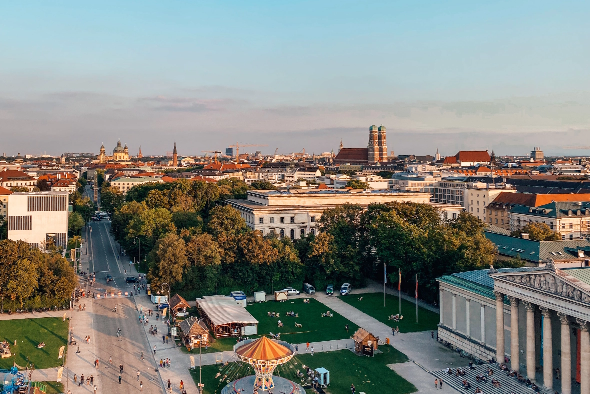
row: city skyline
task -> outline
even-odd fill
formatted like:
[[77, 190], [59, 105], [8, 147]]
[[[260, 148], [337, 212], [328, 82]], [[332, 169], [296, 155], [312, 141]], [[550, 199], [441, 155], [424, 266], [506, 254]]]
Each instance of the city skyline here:
[[343, 8], [332, 2], [277, 4], [270, 2], [247, 3], [229, 2], [214, 5], [139, 3], [88, 5], [66, 2], [59, 5], [36, 2], [5, 4], [0, 15], [0, 34], [5, 37], [0, 74], [0, 133], [3, 137], [2, 150], [10, 155], [47, 153], [57, 155], [67, 151], [97, 151], [101, 143], [114, 144], [118, 139], [128, 144], [133, 155], [141, 144], [144, 155], [166, 154], [168, 141], [177, 140], [180, 155], [192, 155], [240, 142], [266, 144], [262, 153], [301, 151], [336, 151], [342, 138], [345, 147], [365, 146], [367, 126], [380, 123], [388, 127], [388, 150], [403, 153], [451, 155], [461, 149], [488, 149], [500, 154], [525, 154], [538, 145], [548, 154], [587, 155], [589, 150], [568, 150], [565, 146], [588, 146], [584, 139], [590, 132], [590, 80], [583, 66], [588, 63], [586, 18], [590, 5], [575, 1], [559, 7], [549, 2], [475, 4], [459, 1], [448, 4], [384, 2], [347, 3]]

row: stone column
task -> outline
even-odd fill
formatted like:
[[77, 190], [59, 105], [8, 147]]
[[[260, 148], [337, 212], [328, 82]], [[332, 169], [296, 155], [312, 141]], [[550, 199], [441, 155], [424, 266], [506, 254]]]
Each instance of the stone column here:
[[561, 323], [561, 367], [560, 365], [561, 373], [561, 394], [571, 394], [571, 388], [572, 372], [571, 367], [572, 363], [571, 356], [570, 321], [567, 315], [562, 313], [558, 313]]
[[486, 344], [485, 322], [485, 306], [483, 305], [481, 305], [480, 312], [480, 321], [481, 339], [482, 343]]
[[541, 311], [543, 315], [543, 383], [546, 388], [552, 389], [553, 385], [553, 362], [552, 337], [551, 314], [551, 310], [544, 307], [540, 307]]
[[453, 294], [453, 330], [456, 330], [457, 328], [457, 294]]
[[444, 324], [443, 315], [444, 306], [443, 303], [444, 295], [444, 291], [445, 290], [441, 289], [439, 291], [439, 308], [440, 324]]
[[519, 364], [519, 323], [518, 304], [519, 300], [515, 297], [510, 297], [511, 311], [511, 369], [518, 372], [520, 367]]
[[526, 346], [526, 371], [527, 375], [530, 380], [535, 380], [536, 361], [536, 357], [535, 330], [535, 315], [534, 313], [535, 305], [529, 302], [524, 301], [523, 303], [526, 309], [526, 339], [527, 337]]
[[466, 299], [466, 333], [467, 337], [471, 337], [470, 322], [470, 300], [468, 299]]
[[581, 334], [580, 343], [581, 358], [580, 367], [581, 372], [580, 374], [581, 378], [580, 387], [580, 394], [590, 394], [590, 328], [587, 321], [580, 319], [576, 319], [578, 324], [580, 325], [580, 336]]
[[494, 292], [496, 299], [496, 359], [498, 363], [503, 363], [505, 354], [504, 324], [504, 309], [503, 294], [499, 292]]

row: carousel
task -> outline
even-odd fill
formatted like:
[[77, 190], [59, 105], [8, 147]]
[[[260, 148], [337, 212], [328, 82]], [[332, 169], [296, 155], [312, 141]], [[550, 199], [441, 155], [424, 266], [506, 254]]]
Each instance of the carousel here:
[[255, 374], [238, 379], [225, 386], [221, 393], [224, 394], [251, 394], [275, 392], [289, 394], [305, 394], [305, 390], [298, 384], [284, 378], [275, 376], [273, 380], [273, 373], [277, 366], [284, 364], [291, 360], [295, 353], [292, 345], [285, 342], [272, 340], [264, 336], [255, 340], [246, 340], [239, 343], [234, 347], [234, 351], [239, 359], [253, 367]]

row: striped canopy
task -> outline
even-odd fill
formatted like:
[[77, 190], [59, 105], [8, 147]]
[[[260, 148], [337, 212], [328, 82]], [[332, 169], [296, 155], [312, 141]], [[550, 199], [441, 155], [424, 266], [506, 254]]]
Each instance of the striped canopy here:
[[257, 340], [242, 346], [234, 351], [241, 359], [247, 359], [267, 361], [283, 359], [283, 358], [291, 356], [293, 353], [290, 349], [267, 338], [264, 336]]

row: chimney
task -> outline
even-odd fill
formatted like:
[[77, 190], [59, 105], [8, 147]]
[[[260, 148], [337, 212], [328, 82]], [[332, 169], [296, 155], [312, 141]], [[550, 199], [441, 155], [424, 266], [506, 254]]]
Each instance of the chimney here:
[[529, 234], [527, 233], [522, 233], [521, 236], [522, 239], [529, 240]]

